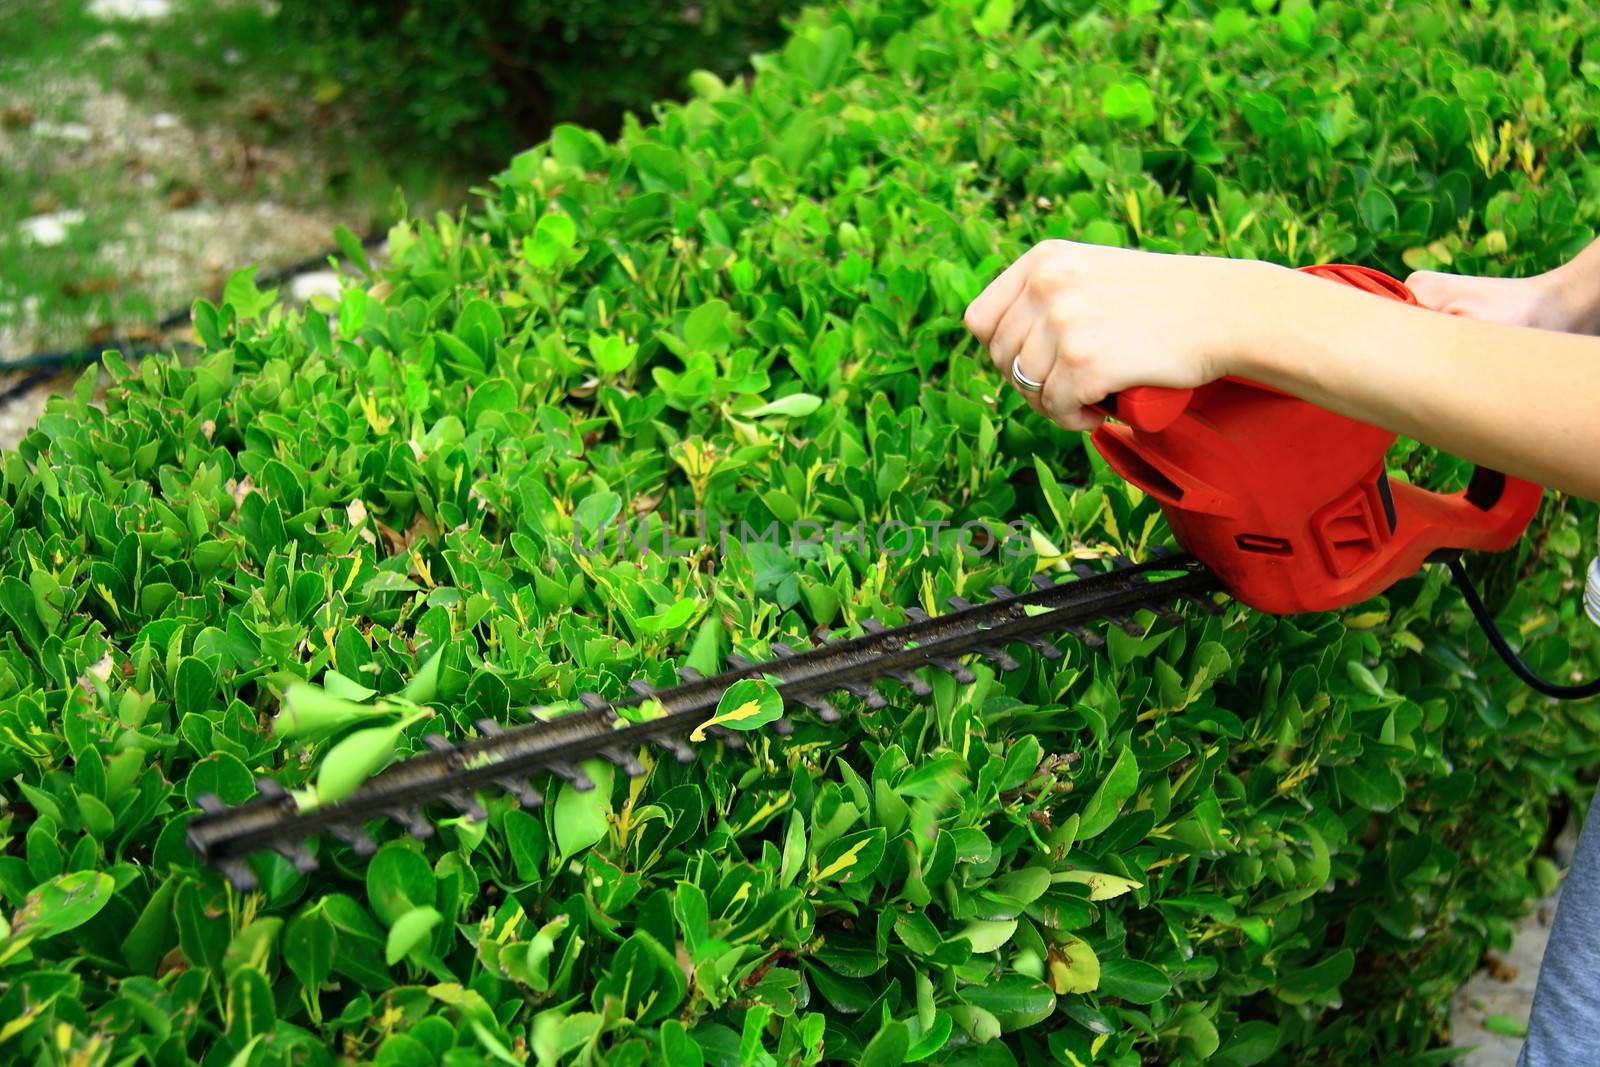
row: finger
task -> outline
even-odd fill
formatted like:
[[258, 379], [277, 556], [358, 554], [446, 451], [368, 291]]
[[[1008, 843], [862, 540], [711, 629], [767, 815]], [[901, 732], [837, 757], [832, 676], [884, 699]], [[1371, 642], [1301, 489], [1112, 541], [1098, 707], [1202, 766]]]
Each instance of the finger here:
[[1075, 431], [1093, 430], [1104, 420], [1103, 416], [1085, 407], [1087, 403], [1103, 399], [1104, 392], [1088, 401], [1081, 371], [1075, 371], [1070, 365], [1058, 358], [1040, 397], [1044, 414], [1063, 428]]
[[[1036, 319], [1033, 327], [1024, 341], [1014, 362], [1026, 376], [1047, 386], [1049, 378], [1055, 368], [1056, 334], [1045, 319]], [[1022, 388], [1013, 378], [1011, 384], [1023, 397], [1035, 412], [1045, 415], [1042, 399], [1043, 392], [1031, 392]]]
[[988, 345], [1007, 310], [1023, 293], [1028, 274], [1037, 260], [1037, 245], [1016, 260], [987, 286], [971, 303], [964, 314], [964, 323], [981, 344]]
[[1039, 318], [1030, 300], [1025, 295], [1011, 304], [995, 329], [988, 345], [991, 358], [997, 368], [1007, 373], [1011, 370], [1012, 364]]

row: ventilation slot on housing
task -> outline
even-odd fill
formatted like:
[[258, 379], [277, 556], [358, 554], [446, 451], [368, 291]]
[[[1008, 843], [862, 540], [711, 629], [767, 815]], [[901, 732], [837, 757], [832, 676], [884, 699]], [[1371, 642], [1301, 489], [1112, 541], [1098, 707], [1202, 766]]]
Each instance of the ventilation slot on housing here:
[[1287, 539], [1257, 534], [1239, 534], [1235, 539], [1237, 547], [1242, 550], [1266, 554], [1287, 556], [1292, 554], [1292, 549]]
[[1096, 435], [1095, 442], [1111, 465], [1128, 480], [1143, 490], [1169, 503], [1178, 503], [1184, 495], [1183, 489], [1127, 445], [1116, 434], [1104, 433]]

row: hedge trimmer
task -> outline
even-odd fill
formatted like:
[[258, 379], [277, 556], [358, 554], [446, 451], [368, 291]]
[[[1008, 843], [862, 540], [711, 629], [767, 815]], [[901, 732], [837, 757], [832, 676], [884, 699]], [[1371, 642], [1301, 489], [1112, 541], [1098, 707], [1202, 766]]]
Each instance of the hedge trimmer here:
[[[304, 873], [317, 867], [307, 839], [329, 833], [365, 856], [377, 847], [365, 824], [387, 816], [418, 838], [433, 833], [422, 808], [444, 804], [473, 819], [486, 817], [476, 791], [497, 786], [530, 807], [544, 802], [532, 780], [549, 774], [580, 790], [594, 787], [581, 764], [603, 758], [630, 775], [644, 773], [635, 752], [648, 743], [687, 763], [696, 757], [691, 742], [712, 734], [733, 748], [744, 744], [738, 732], [717, 723], [719, 700], [737, 681], [765, 678], [788, 708], [808, 708], [827, 723], [841, 716], [829, 699], [841, 692], [882, 708], [881, 685], [898, 684], [919, 698], [932, 690], [919, 670], [941, 670], [963, 684], [975, 678], [962, 659], [976, 654], [1004, 672], [1020, 666], [1006, 646], [1026, 645], [1049, 659], [1062, 655], [1050, 638], [1069, 633], [1095, 648], [1104, 642], [1088, 627], [1106, 622], [1142, 633], [1136, 613], [1150, 609], [1171, 617], [1174, 602], [1193, 601], [1213, 609], [1219, 590], [1260, 611], [1279, 614], [1337, 609], [1377, 594], [1431, 561], [1448, 565], [1492, 644], [1522, 679], [1547, 695], [1569, 699], [1600, 694], [1600, 681], [1560, 686], [1540, 678], [1509, 648], [1461, 567], [1461, 550], [1504, 550], [1522, 535], [1543, 496], [1539, 486], [1479, 467], [1464, 492], [1444, 494], [1389, 481], [1384, 456], [1395, 435], [1257, 384], [1229, 378], [1191, 390], [1135, 388], [1108, 399], [1104, 409], [1117, 420], [1095, 430], [1091, 441], [1116, 472], [1156, 498], [1186, 555], [1161, 554], [1140, 564], [1119, 558], [1108, 572], [1080, 564], [1065, 582], [1039, 574], [1028, 592], [994, 586], [986, 603], [951, 598], [949, 612], [934, 617], [911, 607], [906, 624], [890, 628], [869, 619], [861, 636], [823, 640], [807, 650], [773, 642], [766, 662], [727, 656], [728, 669], [711, 677], [681, 668], [681, 684], [658, 690], [636, 680], [631, 698], [615, 701], [585, 692], [580, 711], [514, 728], [483, 719], [478, 738], [456, 745], [436, 733], [425, 738], [431, 751], [396, 763], [335, 802], [306, 807], [273, 778], [258, 781], [259, 797], [231, 808], [205, 795], [187, 830], [189, 846], [243, 891], [258, 883], [246, 857], [258, 851], [276, 850]], [[1416, 303], [1403, 284], [1376, 271], [1352, 266], [1319, 266], [1307, 271], [1389, 298]], [[1600, 566], [1589, 591], [1591, 613], [1600, 624]], [[780, 717], [771, 726], [781, 734], [793, 727]]]

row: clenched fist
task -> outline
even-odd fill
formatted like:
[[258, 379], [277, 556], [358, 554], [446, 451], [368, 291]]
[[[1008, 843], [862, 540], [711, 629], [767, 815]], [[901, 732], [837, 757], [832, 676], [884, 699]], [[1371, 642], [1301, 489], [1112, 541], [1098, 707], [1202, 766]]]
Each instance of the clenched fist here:
[[993, 362], [1035, 409], [1069, 430], [1089, 430], [1102, 419], [1091, 407], [1113, 392], [1133, 386], [1193, 387], [1234, 372], [1235, 360], [1263, 342], [1263, 323], [1272, 317], [1271, 295], [1293, 271], [1265, 262], [1145, 252], [1048, 239], [1033, 247], [986, 287], [965, 312], [965, 325], [988, 350]]

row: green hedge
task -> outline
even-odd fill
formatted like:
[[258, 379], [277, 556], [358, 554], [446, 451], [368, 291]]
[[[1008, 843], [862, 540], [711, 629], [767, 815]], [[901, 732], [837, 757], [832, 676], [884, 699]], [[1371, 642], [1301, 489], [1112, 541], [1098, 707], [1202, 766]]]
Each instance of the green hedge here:
[[279, 9], [282, 26], [314, 48], [316, 63], [330, 83], [351, 91], [368, 102], [370, 119], [402, 146], [423, 146], [493, 168], [564, 120], [613, 130], [625, 111], [645, 113], [658, 98], [682, 96], [688, 74], [700, 68], [725, 77], [746, 68], [750, 53], [783, 43], [780, 17], [799, 8], [798, 0], [710, 0], [689, 4], [668, 0], [490, 0], [465, 4], [455, 0], [284, 0]]
[[[245, 800], [258, 773], [308, 785], [334, 739], [281, 738], [271, 727], [284, 688], [302, 678], [356, 702], [406, 691], [436, 713], [404, 730], [399, 751], [592, 688], [616, 696], [634, 676], [666, 683], [674, 665], [928, 607], [1080, 557], [1143, 555], [1166, 538], [1157, 509], [1001, 387], [958, 321], [980, 285], [1030, 242], [1050, 235], [1303, 262], [1327, 258], [1505, 273], [1547, 267], [1588, 239], [1598, 206], [1585, 146], [1598, 99], [1580, 57], [1593, 11], [1511, 6], [1443, 16], [1431, 5], [1369, 1], [1216, 13], [983, 3], [859, 0], [807, 15], [746, 90], [699, 79], [699, 96], [611, 143], [570, 125], [511, 163], [470, 217], [397, 226], [390, 260], [320, 314], [289, 313], [239, 274], [220, 308], [197, 304], [198, 360], [105, 358], [112, 389], [97, 405], [91, 375], [0, 463], [0, 885], [0, 1049], [13, 1060], [180, 1063], [815, 1063], [1441, 1063], [1448, 996], [1555, 872], [1537, 853], [1552, 796], [1576, 793], [1600, 735], [1594, 707], [1551, 705], [1506, 676], [1437, 570], [1343, 613], [1278, 619], [1233, 607], [1046, 663], [874, 711], [848, 700], [846, 719], [674, 764], [526, 813], [493, 796], [488, 826], [451, 820], [425, 845], [389, 829], [370, 864], [325, 841], [315, 876], [266, 856], [261, 892], [240, 896], [191, 861], [181, 834], [196, 795]], [[1550, 496], [1532, 537], [1480, 567], [1511, 631], [1546, 672], [1595, 666], [1573, 583], [1595, 535], [1595, 508]], [[906, 523], [890, 554], [834, 543], [698, 549], [696, 511], [713, 523]], [[964, 552], [959, 525], [1029, 523], [1039, 555]], [[579, 551], [617, 514], [650, 525], [651, 554]], [[1459, 481], [1462, 465], [1413, 447], [1396, 450], [1395, 475]]]

